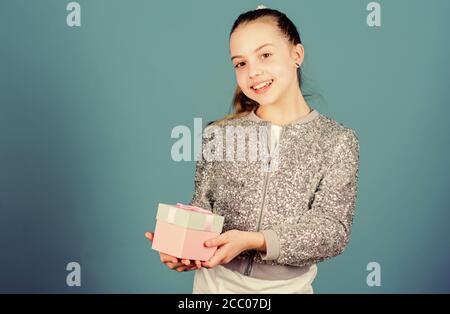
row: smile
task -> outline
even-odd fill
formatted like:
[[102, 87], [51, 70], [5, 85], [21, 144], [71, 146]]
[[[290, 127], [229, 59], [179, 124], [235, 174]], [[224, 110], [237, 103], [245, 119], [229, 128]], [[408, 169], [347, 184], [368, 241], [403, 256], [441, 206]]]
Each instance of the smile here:
[[257, 85], [250, 87], [258, 94], [262, 93], [269, 89], [269, 88], [273, 82], [273, 79], [262, 82]]

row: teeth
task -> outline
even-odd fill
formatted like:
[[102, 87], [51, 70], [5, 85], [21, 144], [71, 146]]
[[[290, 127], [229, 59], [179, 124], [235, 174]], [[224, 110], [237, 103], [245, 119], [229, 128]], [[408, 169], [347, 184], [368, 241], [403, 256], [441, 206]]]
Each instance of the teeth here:
[[271, 80], [264, 82], [253, 87], [253, 89], [257, 90], [258, 89], [262, 88], [272, 83], [273, 81], [274, 80]]

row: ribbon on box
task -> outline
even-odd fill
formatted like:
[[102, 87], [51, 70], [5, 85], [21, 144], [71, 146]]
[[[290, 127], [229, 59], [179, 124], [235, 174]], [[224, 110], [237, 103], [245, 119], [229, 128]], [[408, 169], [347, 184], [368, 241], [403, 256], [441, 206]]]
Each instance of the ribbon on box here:
[[175, 221], [176, 212], [176, 208], [198, 212], [206, 215], [203, 230], [211, 232], [212, 230], [213, 221], [214, 217], [212, 212], [208, 210], [195, 206], [183, 204], [181, 203], [177, 203], [175, 207], [171, 207], [168, 214], [168, 222], [170, 223], [174, 223]]

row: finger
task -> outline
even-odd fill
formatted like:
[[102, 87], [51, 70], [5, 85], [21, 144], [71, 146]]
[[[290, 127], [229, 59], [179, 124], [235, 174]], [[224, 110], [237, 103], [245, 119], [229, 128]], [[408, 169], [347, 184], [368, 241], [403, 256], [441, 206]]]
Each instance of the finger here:
[[197, 267], [195, 266], [182, 266], [185, 268], [181, 271], [192, 271], [197, 269]]
[[191, 264], [189, 259], [182, 259], [182, 263], [187, 266], [189, 266]]
[[163, 263], [168, 262], [175, 263], [179, 263], [179, 262], [178, 258], [175, 257], [164, 253], [160, 253], [161, 260]]
[[151, 232], [146, 232], [145, 235], [146, 238], [152, 241], [154, 237], [154, 234]]
[[168, 268], [172, 269], [176, 269], [181, 266], [185, 266], [183, 264], [179, 263], [172, 263], [169, 262], [165, 263]]
[[222, 234], [214, 238], [208, 240], [204, 243], [206, 247], [210, 247], [219, 246], [224, 244], [228, 242], [228, 237], [226, 234]]
[[200, 269], [202, 266], [201, 261], [197, 260], [195, 262], [197, 268]]
[[223, 249], [220, 249], [216, 251], [216, 252], [210, 260], [202, 263], [202, 265], [208, 268], [211, 268], [216, 266], [220, 264], [221, 262], [225, 257], [226, 253]]
[[181, 267], [177, 267], [175, 270], [179, 272], [185, 271], [187, 268], [187, 266], [179, 266]]

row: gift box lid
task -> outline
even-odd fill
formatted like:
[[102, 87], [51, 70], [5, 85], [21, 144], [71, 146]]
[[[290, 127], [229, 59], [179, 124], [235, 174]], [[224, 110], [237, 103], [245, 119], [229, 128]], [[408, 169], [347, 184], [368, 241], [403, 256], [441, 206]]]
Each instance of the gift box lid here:
[[[199, 230], [211, 231], [212, 232], [221, 233], [224, 221], [224, 217], [216, 214], [214, 214], [207, 210], [201, 209], [202, 211], [191, 210], [174, 205], [159, 203], [158, 208], [156, 219], [171, 223], [181, 227]], [[182, 205], [191, 208], [195, 206], [186, 205]]]

